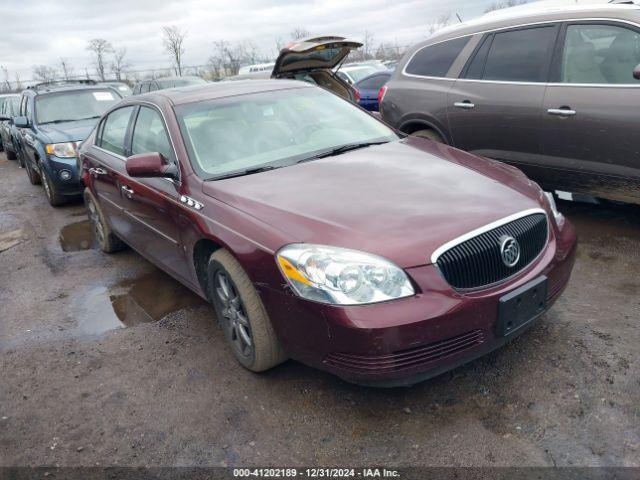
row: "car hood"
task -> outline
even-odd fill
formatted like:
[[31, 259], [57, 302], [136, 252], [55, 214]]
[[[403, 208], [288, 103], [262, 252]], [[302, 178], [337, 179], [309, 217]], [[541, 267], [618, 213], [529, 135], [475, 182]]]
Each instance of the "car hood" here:
[[[543, 206], [541, 190], [517, 169], [426, 140], [409, 137], [401, 141], [365, 148], [340, 155], [252, 175], [204, 183], [203, 192], [244, 212], [286, 233], [293, 242], [315, 243], [355, 249], [380, 255], [405, 268], [429, 263], [432, 252], [445, 243], [473, 230], [515, 213]], [[283, 245], [271, 245], [276, 250]]]
[[58, 143], [72, 141], [82, 141], [87, 137], [98, 121], [100, 119], [96, 118], [97, 119], [91, 119], [76, 121], [39, 125], [39, 130], [49, 138], [50, 143]]

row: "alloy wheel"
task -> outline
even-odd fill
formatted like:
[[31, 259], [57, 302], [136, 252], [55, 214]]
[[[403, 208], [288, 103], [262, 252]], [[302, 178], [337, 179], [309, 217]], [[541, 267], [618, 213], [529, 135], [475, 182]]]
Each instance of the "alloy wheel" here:
[[88, 207], [89, 219], [91, 223], [93, 232], [96, 238], [100, 245], [103, 245], [104, 241], [104, 229], [100, 219], [100, 217], [96, 207], [93, 201], [88, 201]]
[[243, 302], [238, 293], [233, 283], [225, 271], [218, 271], [215, 275], [215, 291], [220, 307], [220, 313], [222, 317], [222, 322], [225, 332], [237, 353], [244, 357], [251, 357], [254, 353], [254, 345], [252, 339], [251, 327], [249, 321]]

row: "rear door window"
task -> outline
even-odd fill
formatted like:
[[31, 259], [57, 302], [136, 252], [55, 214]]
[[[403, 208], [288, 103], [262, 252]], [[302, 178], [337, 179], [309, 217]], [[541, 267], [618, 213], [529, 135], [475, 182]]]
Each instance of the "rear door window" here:
[[103, 122], [102, 132], [98, 143], [101, 148], [120, 156], [125, 156], [125, 139], [130, 118], [134, 108], [132, 105], [115, 110], [108, 115]]
[[132, 154], [139, 154], [143, 153], [156, 152], [160, 153], [168, 160], [174, 159], [173, 151], [161, 115], [154, 109], [142, 106], [137, 117], [132, 138]]
[[640, 62], [640, 34], [636, 31], [624, 27], [605, 24], [581, 24], [567, 26], [562, 57], [561, 74], [561, 82], [565, 83], [606, 84], [633, 84], [638, 82], [633, 76], [633, 70]]
[[388, 75], [375, 75], [377, 76], [370, 77], [360, 82], [358, 86], [363, 89], [374, 90], [379, 90], [387, 81], [389, 77]]
[[444, 77], [471, 37], [468, 36], [443, 42], [425, 47], [417, 51], [409, 62], [405, 69], [406, 73], [415, 75], [437, 77]]
[[[549, 67], [557, 32], [557, 25], [507, 31], [495, 34], [488, 51], [481, 78], [487, 80], [533, 82], [543, 82], [547, 80]], [[474, 70], [478, 67], [472, 63]]]

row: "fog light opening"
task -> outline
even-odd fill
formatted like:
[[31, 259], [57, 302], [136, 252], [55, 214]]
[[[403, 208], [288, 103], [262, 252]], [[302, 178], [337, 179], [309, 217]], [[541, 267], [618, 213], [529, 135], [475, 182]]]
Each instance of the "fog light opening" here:
[[72, 175], [71, 171], [67, 170], [60, 170], [58, 174], [60, 178], [61, 179], [65, 181], [71, 179]]

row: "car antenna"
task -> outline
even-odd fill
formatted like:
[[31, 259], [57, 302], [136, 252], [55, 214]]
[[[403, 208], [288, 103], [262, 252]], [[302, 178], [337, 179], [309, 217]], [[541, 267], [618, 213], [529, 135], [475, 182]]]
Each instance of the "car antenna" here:
[[456, 14], [455, 14], [460, 23], [464, 23], [463, 22], [459, 14], [456, 11]]

